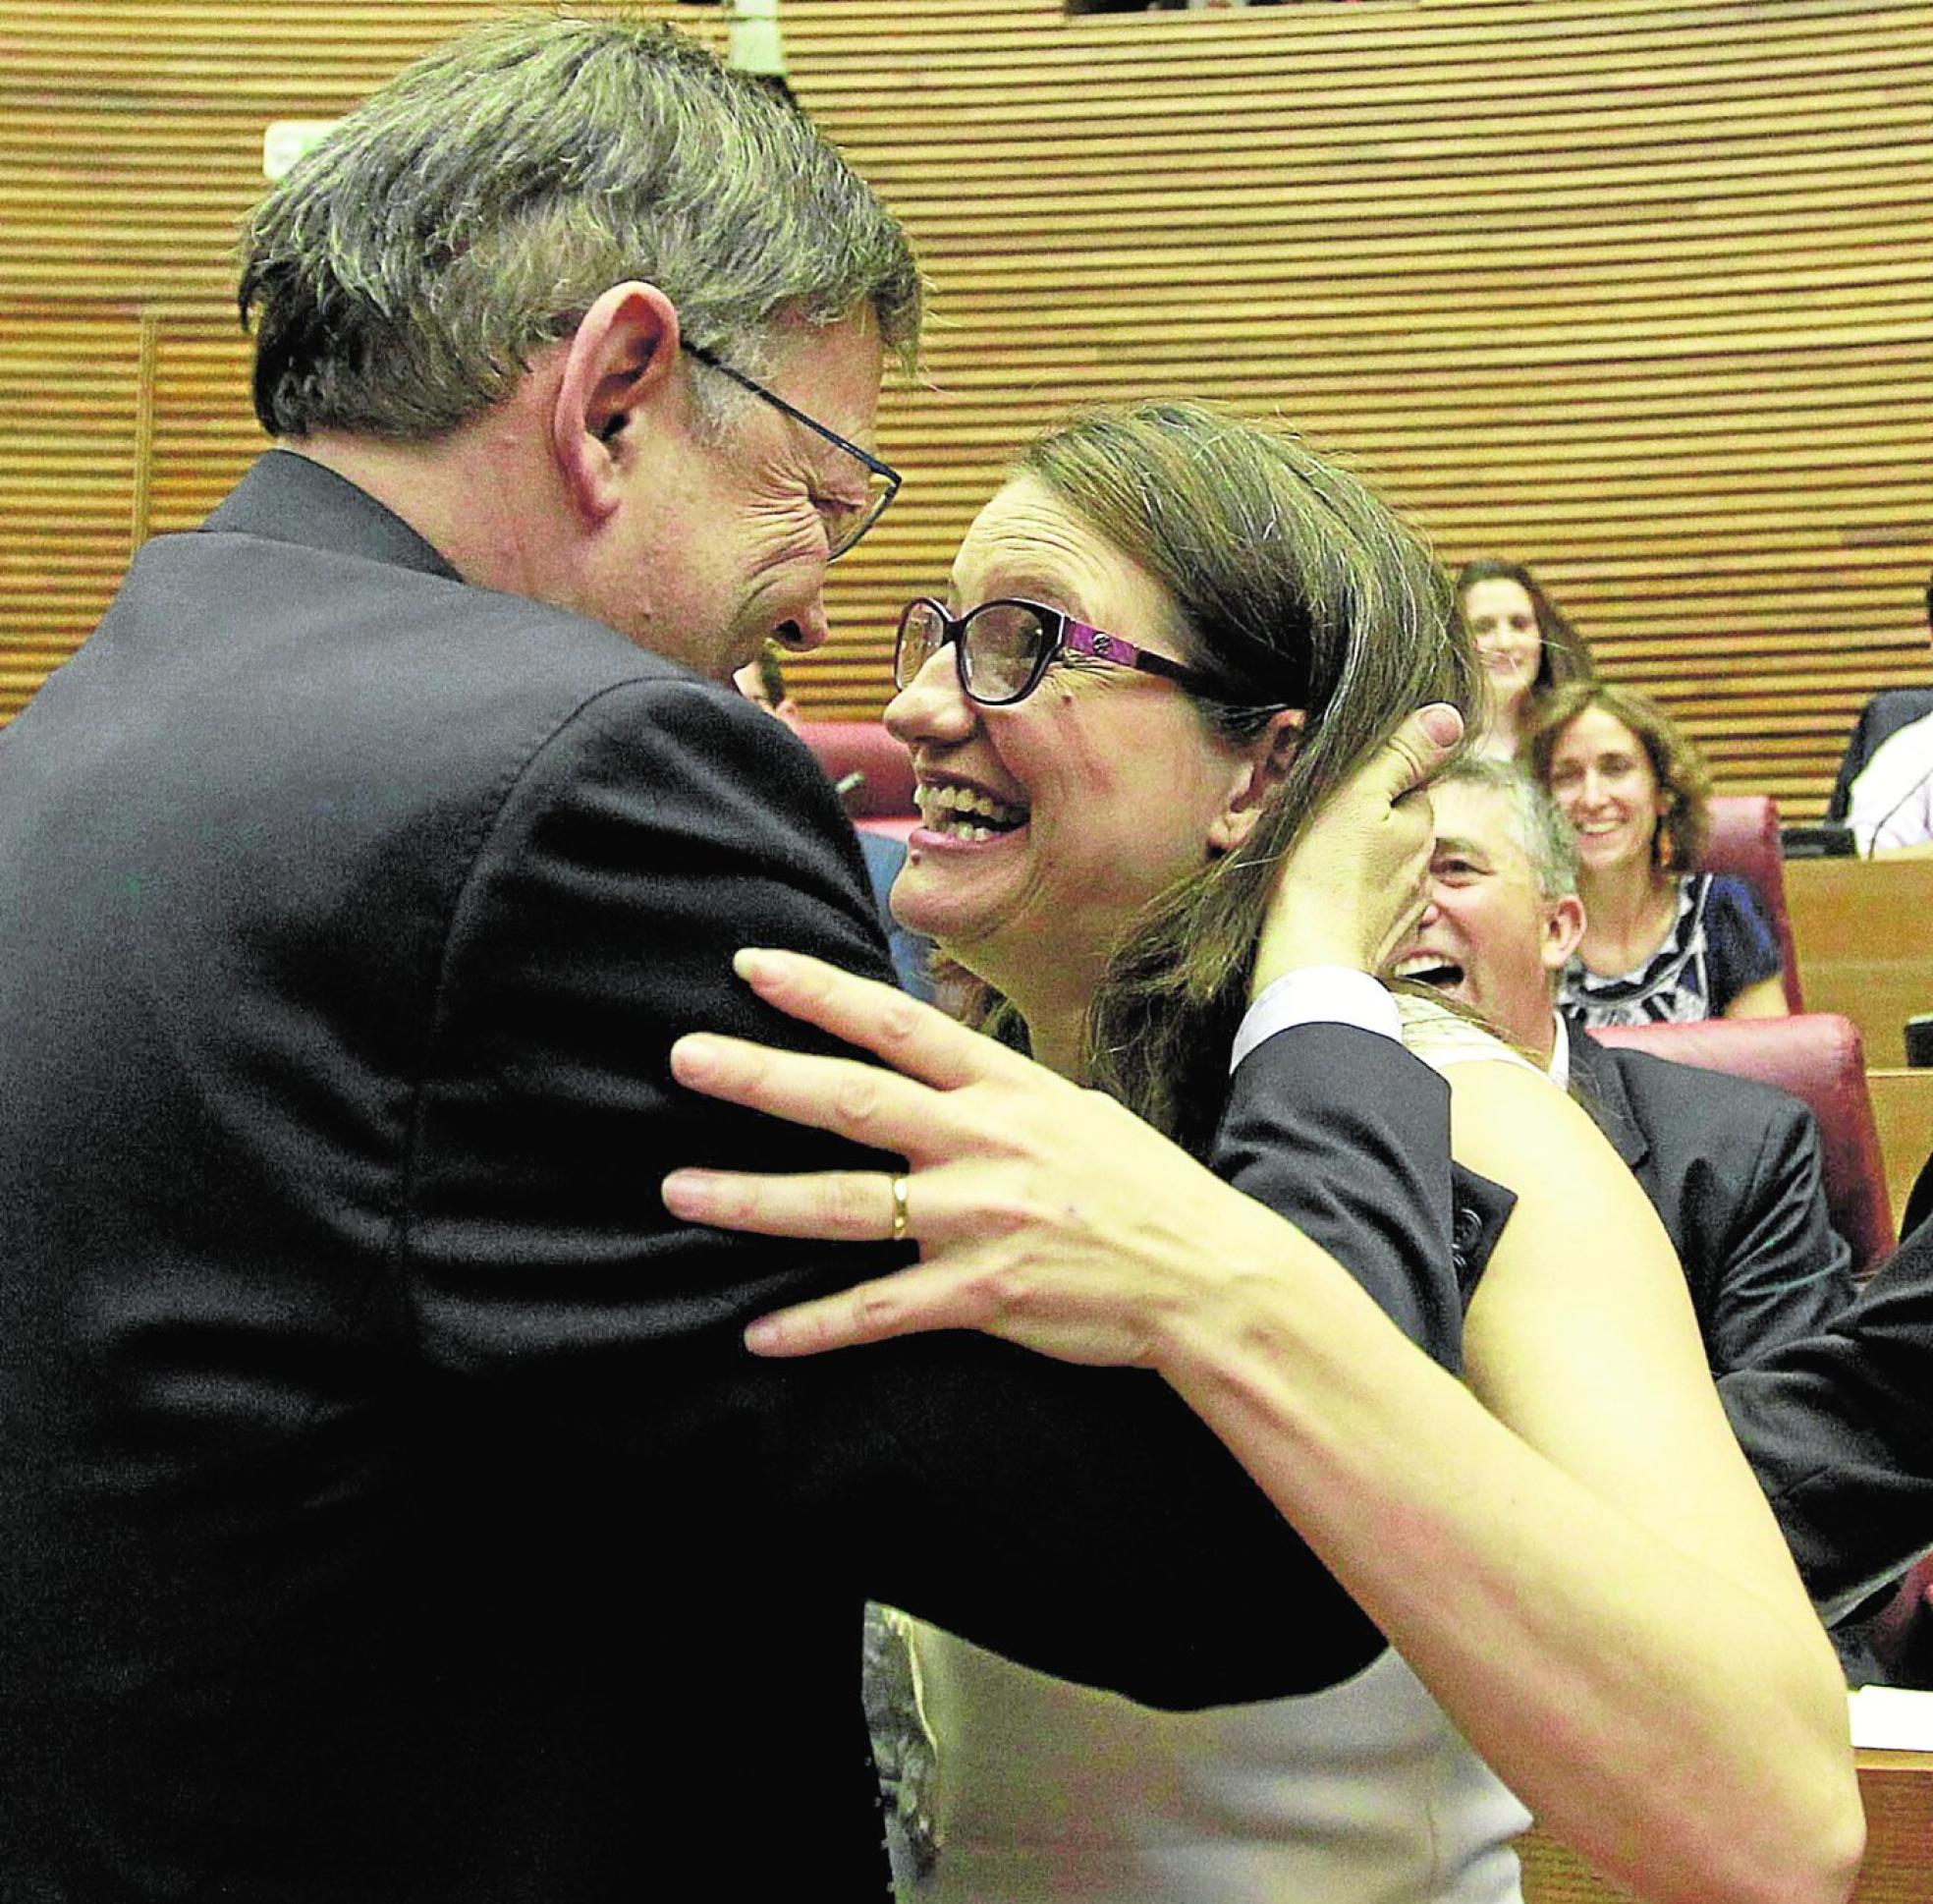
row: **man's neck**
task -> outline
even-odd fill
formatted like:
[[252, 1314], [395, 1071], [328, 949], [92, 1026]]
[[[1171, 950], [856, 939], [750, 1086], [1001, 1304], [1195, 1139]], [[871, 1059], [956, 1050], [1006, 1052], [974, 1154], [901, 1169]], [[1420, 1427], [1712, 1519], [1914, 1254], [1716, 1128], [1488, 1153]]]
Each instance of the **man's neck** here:
[[505, 479], [511, 466], [506, 446], [494, 440], [501, 432], [486, 420], [426, 443], [402, 443], [345, 432], [317, 431], [304, 437], [278, 439], [277, 447], [312, 461], [371, 495], [427, 541], [469, 584], [547, 599], [539, 562], [532, 559], [532, 525], [542, 512], [525, 489], [523, 507], [511, 508], [509, 499], [518, 485]]

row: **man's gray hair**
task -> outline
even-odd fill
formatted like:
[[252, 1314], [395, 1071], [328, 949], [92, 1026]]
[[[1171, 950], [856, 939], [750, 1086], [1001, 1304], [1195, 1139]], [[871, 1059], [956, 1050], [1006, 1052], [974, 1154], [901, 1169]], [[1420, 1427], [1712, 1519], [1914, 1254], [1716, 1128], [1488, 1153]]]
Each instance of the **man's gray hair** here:
[[1441, 786], [1458, 785], [1485, 789], [1501, 796], [1509, 806], [1513, 835], [1532, 870], [1541, 897], [1550, 902], [1577, 892], [1578, 859], [1574, 832], [1551, 797], [1511, 760], [1471, 754], [1455, 762], [1432, 783]]
[[797, 108], [671, 28], [635, 22], [526, 17], [488, 25], [441, 46], [382, 86], [301, 160], [253, 213], [241, 240], [240, 312], [256, 326], [254, 409], [269, 432], [298, 438], [322, 427], [420, 442], [449, 432], [507, 396], [538, 348], [569, 334], [604, 290], [634, 278], [655, 284], [677, 305], [685, 336], [755, 370], [780, 319], [831, 325], [869, 308], [885, 345], [910, 361], [920, 329], [921, 283], [907, 236], [873, 193]]

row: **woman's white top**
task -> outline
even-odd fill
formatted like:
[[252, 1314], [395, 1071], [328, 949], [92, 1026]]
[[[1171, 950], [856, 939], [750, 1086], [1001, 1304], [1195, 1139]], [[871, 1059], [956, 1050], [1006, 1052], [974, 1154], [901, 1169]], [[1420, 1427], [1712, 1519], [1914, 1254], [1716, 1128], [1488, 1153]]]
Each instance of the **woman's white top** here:
[[1464, 1742], [1402, 1657], [1389, 1648], [1354, 1677], [1315, 1694], [1187, 1713], [1169, 1713], [1026, 1669], [933, 1627], [911, 1623], [921, 1704], [938, 1749], [928, 1804], [937, 1853], [923, 1877], [902, 1876], [901, 1897], [962, 1904], [1520, 1904], [1519, 1863], [1511, 1842], [1530, 1824], [1529, 1815]]
[[[1530, 1815], [1469, 1748], [1403, 1658], [1389, 1648], [1353, 1678], [1314, 1694], [1189, 1713], [1164, 1712], [1027, 1669], [939, 1629], [894, 1615], [910, 1638], [917, 1700], [935, 1744], [934, 1765], [917, 1807], [933, 1837], [929, 1867], [898, 1857], [899, 1896], [912, 1904], [1522, 1904], [1513, 1840], [1530, 1825]], [[1435, 1066], [1480, 1057], [1521, 1062], [1487, 1034], [1429, 1001], [1402, 998], [1406, 1042]], [[1150, 1555], [1150, 1564], [1196, 1565], [1193, 1555]]]

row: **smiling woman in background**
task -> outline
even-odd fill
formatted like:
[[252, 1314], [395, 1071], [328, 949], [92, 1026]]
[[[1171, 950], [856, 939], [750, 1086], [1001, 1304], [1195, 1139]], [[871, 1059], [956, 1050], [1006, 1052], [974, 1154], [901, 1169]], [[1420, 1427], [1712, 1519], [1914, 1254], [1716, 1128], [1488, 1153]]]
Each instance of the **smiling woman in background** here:
[[1512, 758], [1549, 695], [1556, 689], [1595, 674], [1586, 643], [1545, 593], [1526, 566], [1487, 557], [1465, 564], [1455, 583], [1456, 611], [1483, 665], [1486, 695], [1482, 723], [1472, 744], [1481, 754]]
[[[917, 1239], [920, 1266], [754, 1327], [761, 1352], [800, 1353], [931, 1328], [977, 1327], [1070, 1361], [1132, 1365], [1165, 1378], [1237, 1455], [1370, 1621], [1343, 1649], [1285, 1596], [1282, 1618], [1315, 1661], [1304, 1694], [1194, 1714], [1165, 1714], [1015, 1665], [928, 1624], [912, 1630], [937, 1750], [934, 1860], [903, 1877], [913, 1896], [970, 1904], [1515, 1904], [1520, 1805], [1645, 1899], [1823, 1904], [1842, 1895], [1859, 1838], [1838, 1667], [1716, 1402], [1681, 1273], [1642, 1193], [1584, 1115], [1542, 1075], [1431, 998], [1405, 1001], [1403, 1038], [1450, 1082], [1453, 1152], [1466, 1170], [1457, 1204], [1463, 1340], [1435, 1348], [1271, 1211], [1200, 1169], [1228, 1101], [1230, 1065], [1279, 1025], [1398, 1011], [1372, 980], [1407, 925], [1405, 866], [1377, 838], [1427, 815], [1401, 798], [1458, 728], [1439, 700], [1467, 698], [1471, 660], [1428, 553], [1371, 494], [1281, 432], [1179, 403], [1086, 417], [1037, 442], [966, 534], [945, 599], [916, 599], [902, 615], [888, 725], [911, 748], [923, 814], [893, 906], [984, 983], [984, 1038], [888, 990], [781, 954], [746, 955], [740, 970], [767, 1002], [878, 1053], [901, 1073], [700, 1036], [681, 1041], [673, 1065], [689, 1087], [860, 1137], [909, 1168], [796, 1179], [681, 1171], [664, 1194], [686, 1219], [791, 1235]], [[1164, 1549], [1150, 1499], [1149, 1568], [1212, 1567], [1214, 1556]], [[1444, 1086], [1413, 1064], [1406, 1101], [1439, 1103]], [[1298, 1151], [1320, 1154], [1335, 1133], [1298, 1130]], [[1405, 748], [1416, 772], [1376, 782]]]
[[1635, 691], [1607, 683], [1578, 683], [1553, 696], [1525, 746], [1525, 762], [1576, 831], [1586, 929], [1564, 975], [1561, 1005], [1587, 1026], [1720, 1017], [1771, 1017], [1788, 1013], [1776, 938], [1749, 886], [1738, 878], [1695, 871], [1706, 842], [1711, 776], [1691, 741], [1662, 707]]

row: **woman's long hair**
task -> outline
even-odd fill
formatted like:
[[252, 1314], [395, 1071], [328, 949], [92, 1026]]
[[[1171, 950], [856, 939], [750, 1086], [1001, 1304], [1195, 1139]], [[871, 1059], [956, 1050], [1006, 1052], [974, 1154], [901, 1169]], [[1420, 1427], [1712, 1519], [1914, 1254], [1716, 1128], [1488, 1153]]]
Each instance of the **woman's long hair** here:
[[[1252, 740], [1284, 705], [1306, 710], [1298, 754], [1243, 849], [1208, 862], [1158, 897], [1115, 950], [1087, 1014], [1085, 1078], [1199, 1155], [1208, 1149], [1225, 1096], [1229, 1048], [1244, 1008], [1257, 942], [1282, 860], [1317, 816], [1324, 795], [1356, 770], [1415, 707], [1437, 700], [1471, 709], [1477, 678], [1469, 641], [1453, 628], [1446, 583], [1423, 542], [1354, 476], [1314, 455], [1286, 430], [1193, 403], [1160, 402], [1085, 415], [1034, 442], [1015, 466], [1158, 580], [1175, 599], [1189, 662], [1227, 680], [1228, 698], [1195, 700], [1212, 731], [1231, 740]], [[1024, 1032], [1014, 1009], [988, 987], [983, 995], [985, 1029], [1024, 1047]]]

